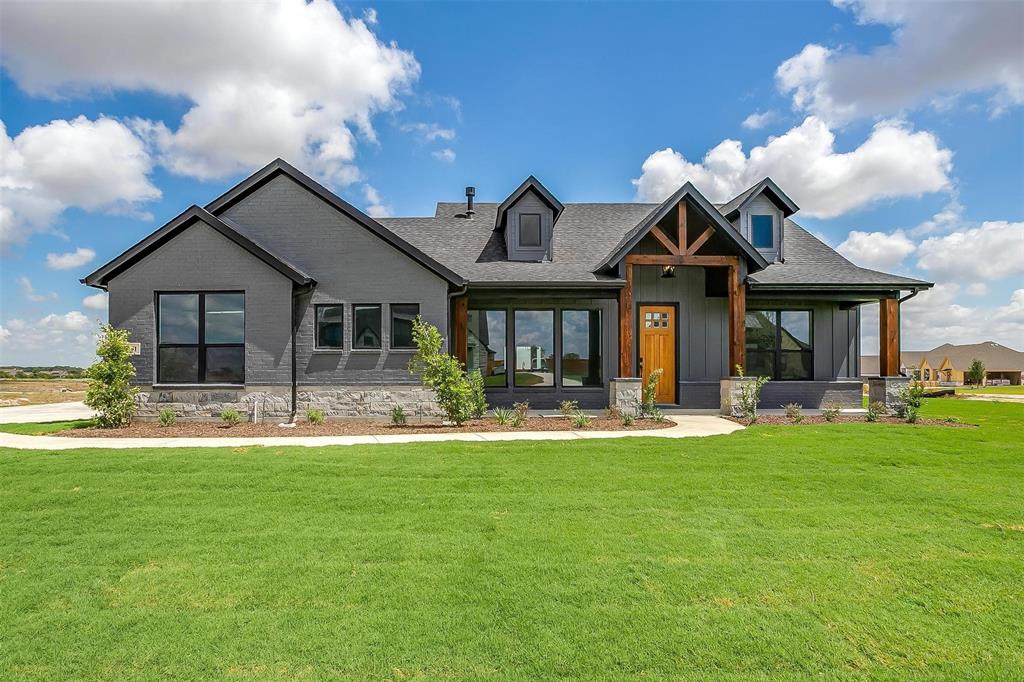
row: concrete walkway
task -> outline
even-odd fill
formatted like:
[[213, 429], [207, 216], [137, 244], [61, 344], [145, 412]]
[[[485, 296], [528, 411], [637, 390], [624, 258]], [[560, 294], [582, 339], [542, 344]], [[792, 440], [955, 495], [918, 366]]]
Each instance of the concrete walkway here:
[[0, 423], [29, 423], [63, 421], [68, 421], [82, 419], [88, 419], [94, 416], [94, 411], [79, 400], [78, 402], [66, 402], [32, 405], [4, 407], [0, 408]]
[[690, 416], [668, 416], [676, 425], [663, 429], [638, 431], [492, 432], [468, 433], [373, 435], [357, 436], [295, 436], [200, 438], [77, 438], [54, 436], [36, 436], [0, 433], [0, 447], [41, 450], [63, 450], [87, 448], [127, 449], [132, 448], [234, 447], [247, 446], [300, 446], [311, 447], [456, 441], [482, 442], [570, 440], [634, 437], [657, 437], [673, 439], [727, 434], [744, 428], [737, 423], [717, 417], [700, 415]]

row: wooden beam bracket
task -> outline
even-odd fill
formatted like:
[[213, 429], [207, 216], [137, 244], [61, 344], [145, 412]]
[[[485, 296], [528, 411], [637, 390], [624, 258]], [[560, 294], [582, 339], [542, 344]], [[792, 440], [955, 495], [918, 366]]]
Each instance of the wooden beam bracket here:
[[710, 227], [702, 233], [686, 250], [684, 255], [690, 256], [695, 255], [698, 250], [715, 234], [715, 227]]

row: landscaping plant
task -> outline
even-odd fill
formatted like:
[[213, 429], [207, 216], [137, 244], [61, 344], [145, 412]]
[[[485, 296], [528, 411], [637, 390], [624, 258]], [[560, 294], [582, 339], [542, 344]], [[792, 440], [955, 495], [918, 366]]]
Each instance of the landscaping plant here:
[[306, 412], [306, 416], [308, 423], [314, 426], [320, 426], [324, 421], [324, 415], [321, 409], [313, 408], [308, 408]]
[[612, 405], [606, 409], [606, 418], [616, 420], [623, 418], [623, 414], [620, 408], [616, 405]]
[[496, 408], [493, 413], [496, 424], [503, 426], [511, 425], [517, 413], [513, 410], [508, 408]]
[[799, 423], [803, 420], [802, 411], [802, 405], [795, 403], [790, 403], [783, 406], [787, 417], [795, 423]]
[[[755, 378], [753, 382], [742, 382], [740, 389], [739, 405], [741, 416], [746, 419], [752, 424], [757, 421], [757, 407], [762, 389], [771, 380], [765, 376], [760, 376]], [[738, 377], [745, 378], [742, 365], [736, 364], [735, 369]]]
[[390, 415], [391, 417], [391, 423], [396, 426], [403, 426], [407, 424], [407, 416], [401, 405], [396, 405], [392, 410]]
[[873, 401], [868, 404], [866, 415], [866, 420], [870, 422], [877, 422], [879, 418], [887, 413], [887, 409], [884, 402], [880, 401]]
[[84, 403], [98, 412], [97, 423], [102, 428], [121, 428], [129, 425], [135, 411], [135, 398], [139, 390], [129, 383], [135, 375], [135, 367], [130, 363], [131, 349], [128, 341], [129, 333], [125, 330], [118, 330], [106, 323], [102, 328], [96, 350], [99, 360], [85, 371], [89, 383]]
[[173, 426], [176, 422], [176, 412], [171, 408], [162, 408], [159, 413], [159, 422], [162, 427], [166, 427]]
[[622, 425], [625, 427], [631, 427], [634, 423], [636, 419], [634, 415], [628, 414], [622, 414], [621, 417]]
[[965, 375], [968, 383], [979, 386], [983, 384], [986, 374], [986, 368], [983, 362], [979, 358], [974, 358], [971, 363]]
[[[449, 422], [460, 426], [473, 416], [479, 407], [476, 403], [473, 386], [461, 364], [456, 358], [442, 350], [443, 340], [438, 328], [424, 321], [418, 315], [413, 322], [413, 339], [417, 349], [409, 365], [410, 373], [419, 374], [423, 384], [433, 389], [439, 406]], [[482, 410], [486, 412], [486, 402]]]
[[471, 414], [472, 418], [477, 419], [482, 418], [486, 413], [489, 407], [486, 399], [482, 374], [479, 370], [475, 370], [467, 375], [471, 386]]
[[519, 416], [520, 420], [520, 423], [524, 423], [528, 420], [529, 402], [524, 400], [522, 401], [513, 403], [512, 408]]
[[641, 403], [639, 412], [641, 416], [652, 417], [657, 410], [656, 405], [656, 399], [657, 385], [663, 373], [663, 368], [656, 368], [649, 374], [645, 385], [643, 389], [643, 399]]
[[920, 409], [924, 395], [924, 386], [919, 382], [912, 380], [908, 386], [900, 389], [897, 394], [897, 399], [894, 405], [894, 411], [896, 416], [909, 421], [908, 417], [912, 411], [916, 418], [916, 414]]
[[834, 422], [840, 413], [841, 408], [838, 403], [831, 401], [824, 403], [822, 410], [822, 415], [827, 422]]
[[220, 415], [221, 419], [226, 425], [230, 427], [238, 424], [242, 420], [239, 414], [235, 409], [229, 408], [222, 411]]
[[581, 411], [577, 411], [571, 418], [571, 422], [574, 428], [581, 429], [587, 428], [591, 425], [591, 421], [590, 417]]
[[579, 410], [579, 405], [578, 401], [572, 400], [562, 400], [559, 405], [559, 412], [565, 417], [573, 417]]

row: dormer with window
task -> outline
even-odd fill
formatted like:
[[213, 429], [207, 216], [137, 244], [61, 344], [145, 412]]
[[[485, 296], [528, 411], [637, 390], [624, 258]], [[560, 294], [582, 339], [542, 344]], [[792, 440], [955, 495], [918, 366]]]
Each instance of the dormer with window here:
[[798, 207], [770, 178], [766, 178], [721, 207], [721, 212], [730, 222], [769, 262], [782, 261], [784, 257], [784, 220], [797, 211]]
[[504, 232], [507, 257], [509, 261], [538, 262], [552, 260], [552, 244], [554, 227], [564, 207], [535, 177], [530, 176], [499, 206], [494, 229]]

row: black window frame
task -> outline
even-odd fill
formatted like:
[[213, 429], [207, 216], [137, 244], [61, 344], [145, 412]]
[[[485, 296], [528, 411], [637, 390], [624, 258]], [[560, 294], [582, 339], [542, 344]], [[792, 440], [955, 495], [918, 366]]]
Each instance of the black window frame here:
[[[319, 350], [337, 352], [344, 350], [345, 342], [345, 304], [340, 302], [334, 303], [327, 302], [314, 304], [314, 316], [313, 320], [314, 328], [314, 349]], [[326, 346], [321, 344], [320, 331], [320, 310], [323, 308], [341, 308], [341, 322], [342, 328], [339, 345], [335, 346]]]
[[[541, 213], [523, 213], [519, 215], [518, 246], [521, 249], [535, 249], [543, 247], [543, 223]], [[523, 237], [523, 219], [527, 217], [537, 217], [537, 243], [526, 244]]]
[[[516, 390], [552, 390], [559, 386], [560, 376], [560, 340], [559, 335], [560, 317], [556, 308], [539, 306], [541, 307], [511, 307], [512, 315], [512, 349], [513, 353], [512, 362], [512, 375], [510, 383], [511, 387]], [[550, 312], [552, 324], [551, 335], [552, 346], [551, 350], [552, 366], [551, 372], [552, 376], [551, 384], [519, 385], [515, 379], [519, 371], [516, 362], [515, 355], [517, 340], [516, 312]]]
[[[246, 332], [245, 327], [246, 307], [244, 290], [202, 290], [168, 291], [154, 291], [154, 311], [156, 346], [156, 385], [219, 385], [244, 386], [246, 379], [245, 344]], [[206, 295], [217, 295], [219, 294], [238, 294], [243, 296], [243, 339], [241, 343], [215, 343], [207, 344], [205, 340]], [[160, 299], [162, 295], [172, 296], [194, 295], [198, 297], [197, 326], [197, 343], [161, 343], [160, 338]], [[242, 382], [206, 381], [206, 352], [207, 348], [242, 348]], [[198, 369], [196, 381], [169, 381], [160, 376], [160, 352], [161, 348], [196, 348]]]
[[[760, 213], [757, 214], [751, 213], [749, 217], [750, 225], [750, 242], [755, 249], [770, 250], [775, 248], [775, 231], [776, 215]], [[759, 217], [767, 218], [771, 221], [770, 230], [770, 243], [766, 246], [758, 246], [755, 239], [754, 226], [754, 219]]]
[[[814, 355], [815, 351], [814, 334], [814, 310], [807, 308], [748, 308], [747, 313], [776, 313], [776, 317], [774, 347], [771, 351], [772, 363], [772, 374], [770, 378], [774, 381], [814, 381]], [[795, 313], [793, 312], [808, 313], [808, 339], [809, 350], [782, 350], [781, 338], [783, 326], [781, 322], [783, 313]], [[810, 358], [810, 371], [808, 376], [797, 378], [781, 378], [782, 358], [783, 353], [798, 354], [808, 353]], [[765, 353], [770, 351], [754, 351], [760, 353]], [[747, 348], [746, 353], [752, 352]]]
[[[352, 305], [352, 318], [350, 348], [354, 351], [375, 351], [379, 352], [384, 350], [383, 328], [383, 304], [379, 303], [358, 303]], [[377, 308], [379, 327], [379, 342], [377, 346], [362, 346], [356, 345], [357, 335], [357, 328], [356, 319], [357, 311], [362, 308]]]
[[415, 313], [413, 320], [420, 315], [420, 303], [389, 303], [389, 317], [388, 344], [389, 350], [405, 351], [416, 350], [415, 341], [410, 341], [410, 346], [401, 346], [395, 345], [395, 334], [394, 330], [395, 320], [394, 309], [397, 307], [415, 307]]
[[[558, 385], [564, 390], [572, 391], [587, 390], [593, 390], [604, 386], [605, 379], [604, 374], [604, 340], [603, 336], [604, 326], [604, 316], [601, 308], [567, 307], [558, 309], [557, 324], [558, 331], [556, 343], [557, 347], [556, 352], [558, 376]], [[564, 317], [566, 312], [597, 313], [598, 320], [597, 331], [597, 347], [598, 353], [597, 362], [598, 380], [596, 384], [590, 384], [570, 385], [565, 383], [565, 355], [564, 342], [565, 336]]]

